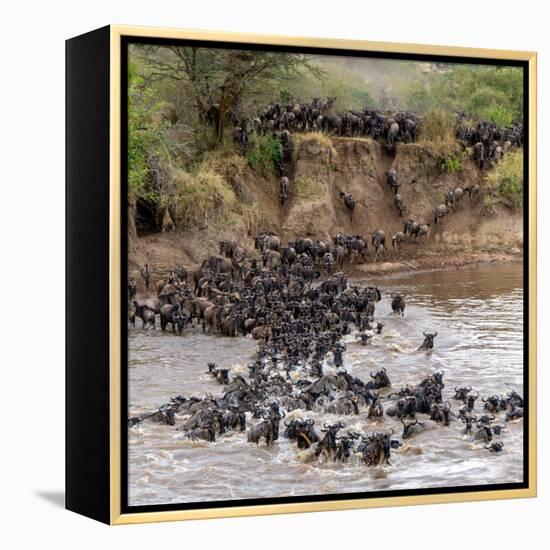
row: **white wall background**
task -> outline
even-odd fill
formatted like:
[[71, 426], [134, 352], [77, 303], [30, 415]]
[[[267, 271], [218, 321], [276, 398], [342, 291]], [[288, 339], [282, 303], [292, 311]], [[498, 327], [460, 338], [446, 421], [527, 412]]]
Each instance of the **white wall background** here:
[[[407, 548], [507, 548], [546, 544], [534, 542], [548, 531], [549, 506], [548, 485], [548, 400], [539, 406], [539, 499], [474, 503], [151, 525], [109, 528], [61, 509], [64, 474], [64, 39], [110, 23], [118, 23], [298, 35], [533, 50], [539, 51], [539, 203], [541, 211], [550, 204], [547, 183], [549, 64], [550, 44], [545, 3], [532, 0], [510, 2], [394, 0], [386, 2], [340, 0], [336, 2], [278, 0], [247, 2], [243, 0], [208, 0], [200, 2], [149, 0], [34, 2], [21, 0], [1, 3], [1, 60], [0, 175], [0, 275], [2, 279], [0, 359], [2, 398], [0, 406], [1, 471], [0, 502], [8, 515], [2, 517], [1, 538], [12, 548], [52, 546], [86, 548], [232, 547], [299, 548], [380, 547], [406, 544]], [[548, 230], [542, 219], [539, 225], [539, 311], [548, 303]], [[539, 396], [548, 390], [549, 323], [539, 316]]]

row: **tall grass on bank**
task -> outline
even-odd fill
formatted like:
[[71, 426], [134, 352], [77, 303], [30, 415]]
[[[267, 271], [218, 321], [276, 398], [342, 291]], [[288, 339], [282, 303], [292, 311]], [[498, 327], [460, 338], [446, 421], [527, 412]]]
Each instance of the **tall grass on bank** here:
[[319, 193], [318, 184], [316, 179], [312, 176], [305, 175], [297, 178], [293, 181], [295, 195], [299, 198], [306, 199], [313, 199], [317, 197]]
[[200, 163], [193, 171], [177, 170], [173, 171], [172, 186], [167, 205], [177, 223], [182, 223], [186, 225], [201, 225], [220, 214], [232, 209], [236, 203], [236, 197], [235, 193], [223, 176], [204, 163]]
[[[419, 143], [433, 155], [434, 155], [442, 166], [447, 160], [456, 158], [460, 149], [455, 134], [455, 118], [453, 113], [440, 109], [433, 109], [425, 113], [421, 123]], [[456, 167], [453, 162], [451, 166]]]
[[240, 204], [238, 210], [248, 235], [252, 236], [258, 234], [259, 231], [266, 226], [266, 221], [262, 213], [262, 211], [258, 203], [255, 202], [249, 205]]
[[497, 164], [493, 170], [486, 175], [486, 182], [493, 193], [497, 193], [507, 204], [513, 208], [520, 208], [523, 204], [523, 150], [518, 150], [507, 155]]

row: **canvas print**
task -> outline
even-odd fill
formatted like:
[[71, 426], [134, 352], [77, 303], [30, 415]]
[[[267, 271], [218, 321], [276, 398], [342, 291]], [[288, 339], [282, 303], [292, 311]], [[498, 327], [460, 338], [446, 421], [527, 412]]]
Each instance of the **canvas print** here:
[[450, 60], [258, 47], [177, 41], [160, 43], [129, 42], [125, 60], [125, 190], [127, 194], [127, 302], [124, 424], [126, 501], [129, 507], [252, 503], [413, 493], [417, 491], [514, 487], [525, 482], [524, 400], [526, 363], [524, 219], [527, 185], [524, 189], [524, 67], [517, 63]]

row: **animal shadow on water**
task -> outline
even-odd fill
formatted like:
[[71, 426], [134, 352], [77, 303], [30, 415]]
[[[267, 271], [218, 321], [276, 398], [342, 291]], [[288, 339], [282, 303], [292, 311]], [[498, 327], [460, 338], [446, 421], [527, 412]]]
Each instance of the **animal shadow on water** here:
[[48, 502], [53, 505], [60, 508], [65, 508], [65, 491], [35, 491], [35, 495], [43, 500]]

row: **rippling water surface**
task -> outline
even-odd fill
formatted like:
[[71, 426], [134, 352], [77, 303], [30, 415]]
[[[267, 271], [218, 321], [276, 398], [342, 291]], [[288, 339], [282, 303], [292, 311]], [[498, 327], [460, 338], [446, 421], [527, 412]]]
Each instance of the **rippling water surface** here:
[[[145, 423], [129, 430], [129, 505], [137, 505], [372, 491], [521, 482], [523, 469], [523, 422], [508, 423], [499, 439], [504, 442], [503, 452], [495, 455], [460, 434], [461, 422], [453, 422], [450, 427], [436, 426], [409, 440], [407, 445], [392, 453], [391, 466], [368, 468], [357, 460], [347, 464], [321, 464], [307, 460], [307, 453], [299, 455], [295, 445], [282, 437], [269, 449], [246, 443], [246, 434], [234, 433], [219, 437], [215, 444], [185, 441], [173, 426]], [[454, 386], [470, 385], [483, 396], [515, 390], [523, 395], [523, 281], [521, 264], [502, 264], [452, 270], [408, 274], [367, 281], [381, 288], [383, 298], [376, 308], [376, 319], [386, 324], [382, 335], [374, 337], [366, 348], [357, 344], [355, 335], [346, 336], [345, 366], [351, 374], [369, 380], [369, 372], [385, 365], [395, 390], [406, 384], [415, 384], [436, 370], [445, 370], [444, 399], [452, 399]], [[247, 376], [246, 365], [256, 351], [256, 342], [248, 338], [228, 338], [203, 335], [200, 329], [187, 329], [182, 336], [137, 328], [129, 330], [129, 416], [153, 410], [177, 394], [219, 394], [222, 387], [205, 375], [206, 364], [209, 360]], [[387, 416], [382, 422], [367, 421], [365, 411], [358, 415], [343, 418], [347, 428], [365, 432], [402, 427]], [[407, 308], [404, 319], [391, 316], [390, 291], [407, 292]], [[434, 351], [428, 354], [415, 351], [422, 341], [422, 330], [438, 330]], [[315, 414], [318, 423], [343, 417]], [[451, 401], [455, 410], [460, 403]], [[481, 412], [480, 404], [476, 404], [476, 412]]]

